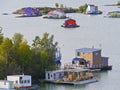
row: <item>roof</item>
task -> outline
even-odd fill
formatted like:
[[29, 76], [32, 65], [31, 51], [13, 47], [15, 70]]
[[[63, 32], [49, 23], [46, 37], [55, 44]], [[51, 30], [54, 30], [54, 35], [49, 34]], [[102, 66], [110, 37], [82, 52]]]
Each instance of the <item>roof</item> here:
[[17, 77], [28, 76], [32, 76], [30, 75], [8, 75], [8, 77]]
[[51, 73], [49, 72], [53, 73], [64, 72], [77, 72], [88, 71], [90, 69], [86, 69], [80, 68], [78, 69], [69, 69], [59, 70], [47, 71], [45, 72], [49, 73], [47, 72]]
[[88, 4], [88, 6], [96, 6], [93, 4]]
[[14, 82], [12, 81], [4, 80], [0, 80], [0, 82], [5, 82], [9, 83], [10, 82]]
[[68, 21], [70, 20], [76, 22], [76, 20], [70, 18], [65, 21]]
[[65, 13], [61, 10], [57, 9], [58, 10], [52, 10], [47, 13], [50, 14], [60, 14], [60, 13], [64, 14]]
[[73, 61], [77, 61], [84, 60], [84, 58], [79, 58], [75, 57], [74, 59], [73, 57]]
[[76, 49], [76, 52], [85, 52], [83, 53], [89, 52], [93, 52], [101, 50], [102, 49], [94, 48], [83, 48], [79, 49]]

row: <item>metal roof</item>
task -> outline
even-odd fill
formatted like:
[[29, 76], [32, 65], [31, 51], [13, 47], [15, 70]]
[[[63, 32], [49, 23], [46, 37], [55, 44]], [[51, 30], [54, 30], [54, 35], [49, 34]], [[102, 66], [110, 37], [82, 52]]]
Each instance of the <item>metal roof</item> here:
[[94, 48], [83, 48], [79, 49], [76, 49], [76, 52], [85, 52], [83, 53], [89, 52], [93, 52], [101, 50], [102, 49]]
[[28, 76], [32, 76], [30, 75], [26, 75], [22, 74], [24, 75], [9, 75], [6, 77], [19, 77]]

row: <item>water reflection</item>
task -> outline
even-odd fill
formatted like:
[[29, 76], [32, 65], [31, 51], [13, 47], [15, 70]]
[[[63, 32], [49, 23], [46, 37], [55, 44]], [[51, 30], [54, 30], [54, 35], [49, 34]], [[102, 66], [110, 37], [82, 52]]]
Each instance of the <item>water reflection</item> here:
[[[54, 84], [47, 83], [45, 84], [40, 84], [40, 90], [88, 90], [89, 87], [89, 90], [95, 90], [97, 87], [98, 89], [96, 90], [103, 90], [101, 89], [103, 85], [104, 86], [105, 83], [106, 85], [105, 79], [108, 80], [109, 79], [109, 75], [110, 71], [103, 71], [105, 72], [100, 72], [94, 73], [96, 77], [97, 77], [99, 81], [94, 83], [87, 84], [83, 85], [68, 85]], [[99, 88], [100, 86], [101, 88]]]
[[82, 90], [88, 85], [68, 85], [54, 84], [41, 84], [40, 86], [40, 90]]

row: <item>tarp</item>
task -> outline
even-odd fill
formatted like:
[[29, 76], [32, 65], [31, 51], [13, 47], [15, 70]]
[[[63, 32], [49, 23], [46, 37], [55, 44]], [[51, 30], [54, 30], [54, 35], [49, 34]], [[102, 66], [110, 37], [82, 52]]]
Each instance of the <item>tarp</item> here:
[[65, 25], [76, 25], [76, 21], [72, 19], [69, 19], [65, 21]]
[[30, 16], [31, 15], [39, 15], [39, 11], [36, 10], [36, 9], [29, 7], [25, 8], [24, 7], [23, 14], [26, 14]]
[[75, 57], [74, 59], [73, 57], [73, 61], [77, 61], [84, 60], [84, 58], [79, 58]]

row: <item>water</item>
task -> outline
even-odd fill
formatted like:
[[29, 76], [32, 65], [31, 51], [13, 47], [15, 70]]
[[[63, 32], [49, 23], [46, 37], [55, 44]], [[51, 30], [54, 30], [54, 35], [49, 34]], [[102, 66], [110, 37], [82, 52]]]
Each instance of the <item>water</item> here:
[[[75, 49], [86, 47], [91, 47], [93, 46], [97, 48], [102, 48], [102, 56], [108, 56], [109, 58], [109, 64], [113, 66], [113, 70], [112, 71], [104, 72], [100, 72], [97, 76], [99, 80], [99, 82], [86, 85], [78, 86], [62, 85], [46, 84], [40, 85], [40, 90], [119, 90], [120, 86], [119, 87], [120, 81], [119, 77], [120, 75], [120, 46], [120, 39], [119, 41], [120, 35], [120, 21], [119, 19], [111, 18], [104, 18], [105, 15], [110, 11], [115, 10], [119, 10], [119, 8], [117, 7], [111, 7], [113, 6], [107, 7], [103, 5], [109, 4], [113, 4], [117, 2], [119, 0], [84, 0], [51, 0], [53, 1], [47, 0], [1, 0], [0, 3], [0, 26], [2, 26], [4, 35], [6, 37], [12, 38], [14, 34], [15, 33], [19, 33], [23, 34], [25, 39], [28, 41], [29, 45], [33, 44], [32, 43], [32, 41], [38, 34], [41, 38], [44, 32], [46, 32], [51, 33], [49, 34], [54, 34], [55, 38], [55, 41], [58, 41], [61, 49], [62, 55], [62, 64], [66, 63], [67, 62], [71, 62], [72, 59], [75, 55]], [[20, 8], [29, 6], [33, 7], [42, 6], [55, 6], [55, 3], [59, 3], [69, 7], [78, 7], [83, 4], [88, 3], [95, 4], [99, 6], [99, 9], [103, 11], [103, 15], [93, 16], [85, 15], [77, 13], [68, 14], [66, 15], [76, 20], [78, 25], [80, 25], [80, 28], [71, 29], [67, 29], [60, 27], [64, 20], [57, 20], [43, 19], [42, 17], [24, 18], [14, 18], [17, 16], [10, 13]], [[8, 15], [2, 15], [2, 13], [6, 13], [5, 12], [10, 14]]]

